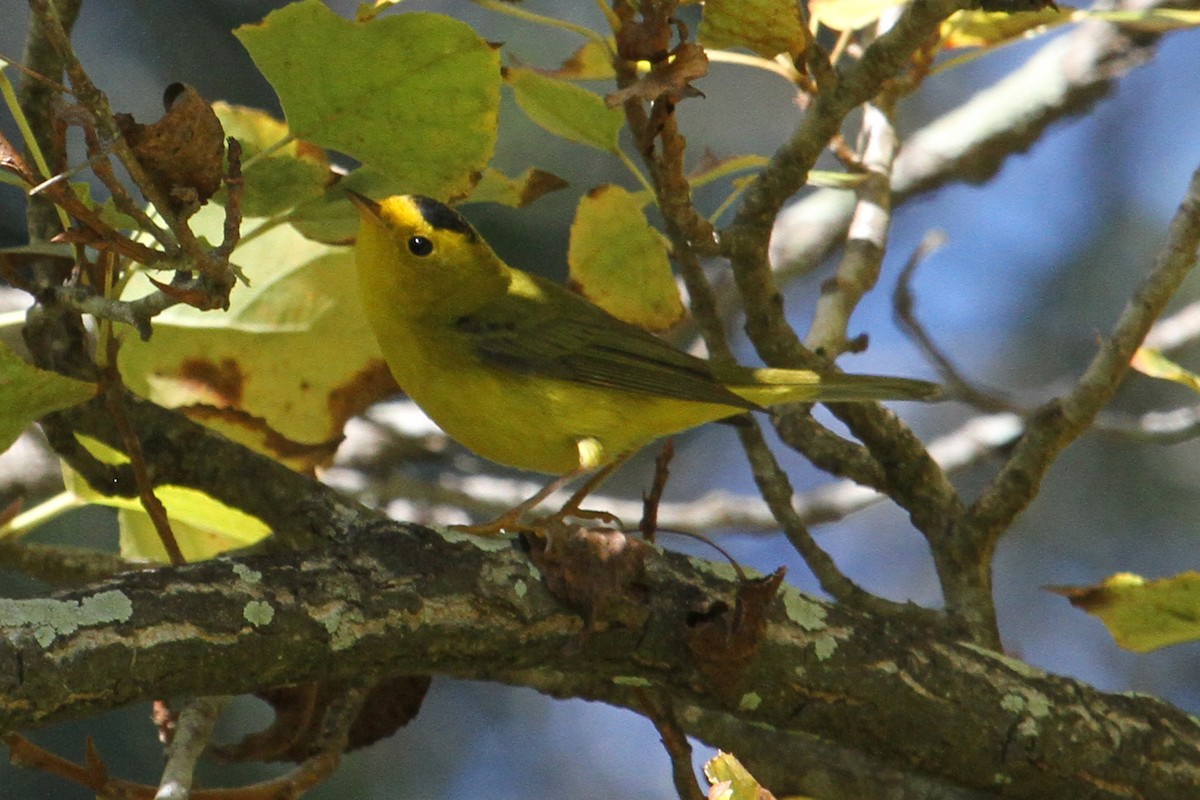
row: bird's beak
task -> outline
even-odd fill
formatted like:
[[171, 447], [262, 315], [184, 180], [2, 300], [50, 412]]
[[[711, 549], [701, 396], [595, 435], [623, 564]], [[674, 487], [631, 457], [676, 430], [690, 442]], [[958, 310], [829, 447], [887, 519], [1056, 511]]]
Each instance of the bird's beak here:
[[355, 191], [347, 189], [345, 191], [348, 198], [358, 209], [363, 216], [378, 220], [381, 213], [381, 207], [379, 203]]

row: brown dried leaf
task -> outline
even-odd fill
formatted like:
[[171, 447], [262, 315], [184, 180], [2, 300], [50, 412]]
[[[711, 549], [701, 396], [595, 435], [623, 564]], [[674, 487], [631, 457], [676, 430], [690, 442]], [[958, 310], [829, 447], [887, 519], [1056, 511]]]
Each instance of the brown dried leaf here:
[[554, 596], [584, 615], [585, 633], [607, 623], [616, 623], [632, 628], [641, 627], [647, 616], [644, 571], [647, 548], [644, 543], [621, 532], [607, 529], [587, 529], [552, 520], [553, 529], [545, 531], [545, 536], [530, 540], [530, 558], [542, 574], [545, 585]]
[[675, 102], [686, 97], [705, 96], [688, 82], [707, 75], [708, 61], [702, 46], [685, 42], [677, 48], [672, 59], [655, 63], [649, 72], [628, 86], [607, 95], [605, 99], [608, 107], [616, 107], [630, 99], [637, 98], [650, 102], [666, 97]]
[[698, 669], [721, 691], [735, 691], [745, 670], [756, 655], [765, 635], [768, 616], [786, 572], [786, 568], [781, 567], [772, 574], [761, 578], [744, 580], [739, 583], [733, 609], [723, 602], [719, 602], [702, 612], [693, 615], [688, 621], [690, 629], [686, 635], [688, 646], [696, 659]]
[[221, 186], [225, 135], [220, 122], [207, 101], [194, 89], [184, 84], [176, 83], [167, 87], [164, 96], [165, 113], [161, 119], [149, 125], [138, 124], [131, 115], [117, 114], [117, 120], [124, 136], [140, 162], [159, 187], [169, 196], [173, 211], [194, 210], [207, 201]]

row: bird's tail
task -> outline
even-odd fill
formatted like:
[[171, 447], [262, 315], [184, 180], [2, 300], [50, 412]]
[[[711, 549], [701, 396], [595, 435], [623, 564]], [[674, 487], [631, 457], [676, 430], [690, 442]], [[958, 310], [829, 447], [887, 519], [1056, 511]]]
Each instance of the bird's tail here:
[[727, 384], [729, 389], [748, 400], [764, 407], [794, 402], [845, 402], [891, 400], [906, 400], [927, 401], [937, 398], [941, 390], [937, 384], [919, 380], [896, 377], [837, 373], [818, 374], [813, 371], [763, 368], [755, 369], [744, 368], [736, 375], [730, 375]]

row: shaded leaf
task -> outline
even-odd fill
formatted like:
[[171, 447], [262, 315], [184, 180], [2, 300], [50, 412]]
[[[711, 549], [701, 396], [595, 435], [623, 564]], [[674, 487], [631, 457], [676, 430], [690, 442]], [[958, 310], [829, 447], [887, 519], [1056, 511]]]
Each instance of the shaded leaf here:
[[636, 196], [617, 186], [606, 185], [593, 190], [581, 199], [571, 229], [568, 259], [572, 287], [618, 318], [650, 330], [665, 331], [681, 320], [685, 312], [671, 269], [665, 242], [656, 230], [649, 225]]
[[36, 367], [26, 362], [5, 344], [0, 341], [0, 452], [7, 450], [26, 428], [37, 419], [51, 412], [67, 408], [92, 398], [97, 392], [96, 384], [78, 380]]
[[565, 188], [569, 183], [553, 173], [534, 168], [527, 169], [520, 177], [512, 178], [490, 167], [484, 170], [479, 182], [469, 196], [468, 202], [492, 202], [516, 208], [524, 207], [546, 194]]
[[301, 0], [269, 14], [261, 23], [239, 27], [235, 32], [280, 97], [290, 131], [298, 137], [346, 153], [406, 186], [406, 191], [447, 197], [469, 189], [473, 174], [485, 166], [493, 153], [498, 121], [500, 73], [498, 53], [463, 22], [438, 14], [406, 13], [359, 23], [340, 18], [318, 0]]
[[512, 67], [505, 70], [505, 81], [513, 89], [516, 102], [530, 119], [554, 135], [608, 152], [617, 152], [619, 148], [619, 134], [624, 122], [624, 116], [620, 111], [609, 108], [601, 96], [567, 82], [545, 76], [528, 69]]
[[1069, 598], [1071, 604], [1099, 618], [1106, 626], [1118, 645], [1126, 649], [1144, 653], [1163, 647], [1200, 638], [1200, 572], [1190, 571], [1168, 578], [1148, 581], [1136, 574], [1118, 573], [1091, 587], [1047, 587], [1051, 591]]
[[598, 41], [589, 39], [556, 69], [552, 70], [537, 69], [536, 71], [547, 76], [569, 80], [608, 80], [615, 77], [615, 71], [612, 65], [612, 57], [608, 47]]

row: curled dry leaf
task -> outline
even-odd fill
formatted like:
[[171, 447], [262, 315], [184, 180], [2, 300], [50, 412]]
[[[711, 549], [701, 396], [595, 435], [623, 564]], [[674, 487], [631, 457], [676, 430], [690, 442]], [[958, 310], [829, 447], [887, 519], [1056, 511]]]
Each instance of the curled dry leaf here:
[[768, 616], [786, 572], [786, 568], [781, 567], [769, 576], [743, 581], [739, 584], [733, 608], [722, 601], [690, 617], [686, 639], [698, 668], [719, 691], [735, 692], [743, 674], [757, 653], [765, 635]]
[[641, 627], [648, 614], [646, 607], [647, 594], [644, 574], [647, 545], [619, 531], [604, 529], [589, 529], [556, 523], [545, 537], [531, 538], [529, 542], [531, 559], [541, 572], [546, 586], [553, 595], [585, 616], [585, 633], [607, 623], [616, 623], [632, 628]]
[[179, 82], [167, 87], [163, 98], [166, 112], [160, 120], [149, 125], [140, 124], [127, 114], [116, 115], [122, 133], [140, 162], [155, 182], [169, 196], [173, 212], [189, 216], [212, 196], [221, 186], [224, 149], [224, 129], [208, 103], [195, 89]]
[[708, 60], [703, 48], [697, 44], [685, 43], [676, 48], [672, 59], [655, 62], [650, 71], [628, 86], [607, 95], [605, 99], [609, 107], [614, 107], [634, 98], [650, 102], [663, 98], [676, 102], [685, 97], [703, 97], [703, 93], [691, 85], [690, 81], [703, 77], [708, 72]]

